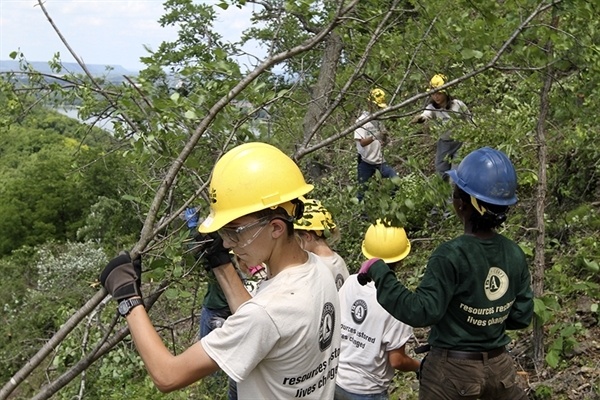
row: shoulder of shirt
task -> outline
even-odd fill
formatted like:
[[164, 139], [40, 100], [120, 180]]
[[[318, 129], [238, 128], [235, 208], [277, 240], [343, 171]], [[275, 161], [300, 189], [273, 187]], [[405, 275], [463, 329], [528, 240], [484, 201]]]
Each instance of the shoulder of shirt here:
[[360, 115], [357, 119], [356, 122], [357, 120], [357, 122], [366, 118], [370, 116], [370, 113], [366, 111], [362, 111]]

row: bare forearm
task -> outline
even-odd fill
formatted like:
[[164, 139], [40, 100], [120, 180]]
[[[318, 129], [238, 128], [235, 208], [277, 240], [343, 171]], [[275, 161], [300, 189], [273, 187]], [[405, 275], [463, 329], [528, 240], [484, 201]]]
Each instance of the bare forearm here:
[[218, 366], [204, 351], [199, 342], [177, 357], [171, 354], [154, 328], [144, 307], [135, 307], [127, 317], [127, 320], [132, 337], [139, 354], [142, 359], [149, 374], [158, 389], [163, 392], [169, 392], [186, 386], [218, 370]]
[[359, 142], [362, 147], [365, 147], [369, 145], [375, 141], [377, 139], [373, 136], [368, 136], [368, 137], [360, 139]]

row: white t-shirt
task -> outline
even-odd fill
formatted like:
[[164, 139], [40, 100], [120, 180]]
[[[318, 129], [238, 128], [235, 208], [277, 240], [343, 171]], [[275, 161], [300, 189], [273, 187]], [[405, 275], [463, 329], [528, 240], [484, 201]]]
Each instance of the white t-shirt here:
[[204, 349], [226, 374], [236, 381], [239, 399], [332, 399], [334, 395], [340, 343], [339, 300], [331, 274], [325, 265], [311, 252], [308, 261], [302, 265], [285, 269], [271, 279], [261, 282], [255, 296], [243, 304], [225, 322], [221, 328], [213, 331], [201, 340]]
[[[370, 164], [382, 164], [384, 160], [381, 143], [382, 133], [377, 121], [371, 120], [355, 130], [354, 133], [354, 137], [356, 144], [357, 150], [362, 158], [362, 160]], [[358, 140], [373, 136], [377, 139], [368, 145], [363, 147]], [[364, 110], [356, 121], [357, 122], [369, 117], [369, 113]]]
[[345, 282], [339, 292], [342, 327], [341, 331], [342, 337], [338, 374], [336, 382], [340, 387], [349, 392], [357, 394], [376, 394], [387, 390], [394, 375], [394, 370], [388, 362], [387, 352], [402, 347], [413, 334], [413, 328], [392, 317], [377, 301], [375, 284], [371, 282], [364, 286], [360, 285], [357, 280], [357, 275], [353, 274]]
[[428, 103], [421, 115], [424, 119], [436, 121], [437, 125], [433, 128], [440, 131], [439, 135], [441, 139], [450, 139], [452, 127], [447, 124], [452, 120], [457, 120], [455, 121], [465, 120], [472, 121], [472, 116], [465, 103], [457, 99], [453, 99], [448, 109], [436, 109], [433, 104]]
[[325, 265], [329, 268], [334, 278], [335, 284], [338, 291], [342, 286], [344, 282], [349, 276], [349, 272], [346, 264], [344, 260], [338, 253], [334, 252], [334, 254], [330, 256], [319, 256], [322, 260]]

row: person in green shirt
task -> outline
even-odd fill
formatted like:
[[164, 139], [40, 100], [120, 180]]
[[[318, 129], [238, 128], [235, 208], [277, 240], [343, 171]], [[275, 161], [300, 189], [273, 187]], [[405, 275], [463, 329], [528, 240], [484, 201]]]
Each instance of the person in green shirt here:
[[378, 302], [397, 319], [414, 327], [431, 327], [428, 343], [431, 348], [421, 365], [419, 399], [527, 399], [525, 392], [516, 385], [516, 374], [514, 362], [504, 347], [512, 341], [505, 330], [524, 329], [531, 323], [533, 312], [533, 297], [530, 274], [525, 254], [516, 243], [495, 231], [506, 219], [509, 208], [517, 202], [516, 192], [517, 178], [514, 166], [504, 153], [487, 146], [474, 151], [465, 157], [456, 169], [449, 170], [448, 174], [454, 183], [453, 206], [464, 228], [463, 235], [439, 245], [430, 256], [423, 278], [415, 291], [408, 290], [384, 262], [378, 259], [370, 259], [361, 266], [358, 276], [362, 284], [374, 280]]

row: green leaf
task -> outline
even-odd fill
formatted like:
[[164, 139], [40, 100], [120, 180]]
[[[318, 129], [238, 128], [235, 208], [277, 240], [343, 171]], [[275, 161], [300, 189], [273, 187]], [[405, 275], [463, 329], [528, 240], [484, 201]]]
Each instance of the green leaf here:
[[178, 289], [172, 288], [170, 288], [165, 291], [165, 295], [167, 298], [172, 300], [177, 298], [180, 292]]
[[468, 49], [463, 49], [461, 52], [462, 57], [466, 60], [474, 58], [479, 59], [483, 58], [483, 54], [481, 51]]
[[194, 120], [198, 118], [196, 114], [193, 110], [187, 110], [184, 115], [186, 119]]
[[554, 351], [549, 351], [545, 358], [545, 359], [547, 363], [550, 367], [554, 368], [558, 365], [559, 361], [558, 352]]
[[583, 258], [583, 263], [584, 265], [589, 271], [594, 272], [596, 273], [600, 271], [600, 267], [598, 263], [596, 261], [592, 261], [588, 260], [585, 258]]

